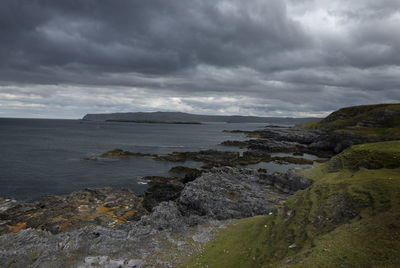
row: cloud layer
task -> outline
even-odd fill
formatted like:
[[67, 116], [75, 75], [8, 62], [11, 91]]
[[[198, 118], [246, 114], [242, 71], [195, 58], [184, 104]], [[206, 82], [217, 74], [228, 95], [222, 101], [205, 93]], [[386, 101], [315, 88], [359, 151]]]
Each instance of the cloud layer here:
[[60, 1], [48, 0], [4, 0], [0, 8], [0, 107], [0, 116], [45, 117], [80, 117], [89, 112], [177, 110], [196, 113], [215, 114], [243, 114], [273, 116], [298, 116], [321, 115], [343, 106], [383, 102], [400, 102], [400, 2], [396, 0], [360, 0], [356, 1], [322, 0], [253, 0], [249, 1], [231, 0], [186, 0], [111, 1], [89, 0]]

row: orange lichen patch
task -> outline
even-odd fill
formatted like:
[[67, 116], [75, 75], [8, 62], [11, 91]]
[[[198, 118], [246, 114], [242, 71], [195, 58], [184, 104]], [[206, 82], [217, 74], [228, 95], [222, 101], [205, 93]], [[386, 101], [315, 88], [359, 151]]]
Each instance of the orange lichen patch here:
[[50, 221], [54, 223], [57, 222], [63, 221], [64, 219], [61, 215], [59, 216], [57, 216], [51, 219]]
[[69, 221], [65, 221], [61, 226], [60, 228], [61, 230], [65, 230], [68, 226], [70, 222]]
[[39, 212], [37, 212], [31, 215], [34, 217], [39, 217], [43, 215], [43, 212], [37, 211]]
[[111, 208], [100, 205], [101, 206], [98, 206], [96, 210], [97, 210], [97, 212], [102, 214], [105, 213], [106, 213], [113, 209], [114, 208]]
[[17, 223], [18, 224], [11, 226], [13, 225], [7, 225], [7, 226], [10, 230], [11, 231], [15, 233], [20, 231], [26, 228], [27, 225], [26, 222], [21, 222]]
[[133, 216], [135, 214], [135, 210], [130, 210], [128, 211], [121, 217], [125, 218]]
[[114, 211], [119, 208], [117, 207], [115, 207], [109, 208], [101, 205], [97, 207], [97, 212], [95, 216], [96, 217], [101, 215], [106, 216], [115, 220], [115, 225], [117, 225], [122, 224], [128, 222], [123, 217], [119, 217], [114, 214]]
[[88, 211], [89, 207], [88, 209], [88, 205], [80, 205], [78, 208], [78, 209], [80, 212], [84, 212]]
[[76, 220], [80, 220], [91, 221], [100, 216], [105, 216], [114, 220], [113, 225], [123, 224], [127, 222], [126, 218], [134, 215], [137, 212], [134, 210], [128, 210], [123, 216], [118, 216], [114, 214], [115, 210], [122, 208], [120, 207], [106, 207], [102, 205], [97, 206], [95, 209], [91, 209], [86, 205], [82, 205], [78, 207], [80, 214], [70, 215], [72, 216], [68, 218], [68, 222], [64, 220], [66, 219], [59, 216], [51, 220], [54, 222], [59, 221], [64, 221], [60, 227], [61, 230], [63, 230], [69, 226], [67, 225]]

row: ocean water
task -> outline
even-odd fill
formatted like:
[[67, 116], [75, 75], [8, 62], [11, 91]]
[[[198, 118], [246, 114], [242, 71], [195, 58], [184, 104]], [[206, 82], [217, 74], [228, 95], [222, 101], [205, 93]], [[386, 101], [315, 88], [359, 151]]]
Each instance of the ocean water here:
[[[144, 176], [155, 175], [167, 176], [170, 168], [184, 163], [159, 162], [147, 157], [143, 157], [120, 159], [104, 159], [96, 161], [83, 160], [86, 157], [97, 156], [107, 151], [118, 148], [135, 152], [165, 154], [176, 151], [194, 151], [211, 149], [239, 151], [238, 148], [217, 145], [223, 141], [233, 139], [237, 140], [245, 139], [244, 135], [224, 132], [222, 130], [255, 130], [267, 125], [250, 123], [244, 124], [207, 123], [199, 125], [150, 124], [136, 123], [101, 122], [74, 120], [16, 119], [0, 119], [0, 196], [20, 200], [28, 201], [37, 200], [51, 194], [66, 194], [79, 189], [88, 188], [110, 187], [117, 188], [128, 188], [139, 194], [143, 192], [148, 186], [140, 183], [138, 179]], [[277, 164], [270, 164], [270, 171], [285, 171], [284, 166]], [[184, 166], [200, 167], [203, 163], [195, 162], [185, 162]]]

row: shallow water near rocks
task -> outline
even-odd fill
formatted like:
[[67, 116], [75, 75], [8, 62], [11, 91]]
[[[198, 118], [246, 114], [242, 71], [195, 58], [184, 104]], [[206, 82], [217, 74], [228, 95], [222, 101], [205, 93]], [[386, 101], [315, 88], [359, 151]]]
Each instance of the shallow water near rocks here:
[[[100, 159], [96, 161], [83, 160], [86, 157], [92, 157], [113, 149], [118, 148], [134, 152], [164, 154], [176, 151], [195, 151], [213, 149], [228, 151], [244, 151], [234, 147], [218, 146], [224, 140], [244, 140], [246, 136], [222, 131], [235, 129], [250, 130], [259, 129], [267, 124], [242, 123], [238, 124], [208, 123], [197, 125], [149, 124], [107, 122], [99, 122], [76, 120], [18, 119], [0, 119], [0, 196], [28, 201], [37, 200], [51, 194], [66, 194], [79, 189], [88, 188], [110, 187], [117, 188], [128, 188], [139, 194], [146, 190], [148, 185], [139, 183], [138, 178], [151, 175], [168, 176], [168, 171], [172, 166], [182, 165], [193, 167], [200, 167], [203, 163], [195, 162], [175, 163], [155, 161], [148, 157], [142, 157], [119, 159]], [[280, 171], [286, 171], [292, 165], [280, 165]]]

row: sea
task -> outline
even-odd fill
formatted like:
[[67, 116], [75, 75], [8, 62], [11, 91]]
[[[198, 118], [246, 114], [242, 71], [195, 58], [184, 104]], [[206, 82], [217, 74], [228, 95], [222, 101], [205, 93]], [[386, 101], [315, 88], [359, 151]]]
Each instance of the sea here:
[[[22, 119], [0, 118], [0, 197], [9, 198], [24, 201], [32, 201], [39, 200], [49, 195], [67, 194], [80, 189], [109, 187], [116, 188], [128, 188], [138, 194], [143, 193], [149, 186], [139, 179], [145, 176], [172, 176], [168, 172], [170, 168], [179, 165], [199, 168], [204, 163], [189, 161], [182, 163], [176, 163], [156, 161], [149, 157], [119, 158], [101, 158], [97, 160], [85, 160], [85, 158], [96, 157], [103, 153], [117, 148], [134, 152], [160, 154], [166, 154], [177, 151], [195, 151], [211, 149], [230, 151], [244, 151], [235, 147], [229, 147], [218, 145], [224, 140], [246, 140], [243, 134], [225, 132], [222, 130], [255, 130], [263, 128], [269, 124], [263, 123], [216, 123], [184, 124], [128, 123], [75, 120], [35, 119]], [[296, 169], [297, 165], [283, 165], [275, 163], [260, 163], [250, 168], [266, 168], [271, 172], [284, 172], [291, 167]]]

